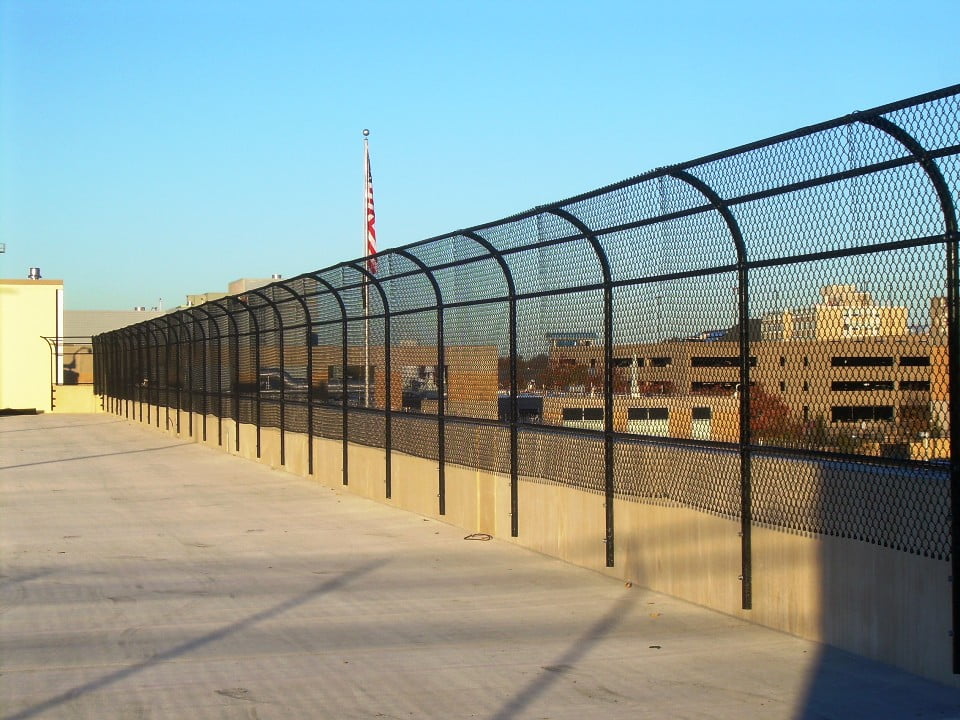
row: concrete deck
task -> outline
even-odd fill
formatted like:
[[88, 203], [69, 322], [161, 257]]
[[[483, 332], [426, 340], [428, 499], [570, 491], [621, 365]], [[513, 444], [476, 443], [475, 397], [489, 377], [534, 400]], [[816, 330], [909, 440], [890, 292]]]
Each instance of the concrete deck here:
[[0, 715], [5, 718], [515, 718], [960, 718], [960, 693], [866, 660], [746, 623], [500, 542], [469, 540], [456, 528], [323, 487], [315, 482], [161, 435], [107, 415], [0, 417]]

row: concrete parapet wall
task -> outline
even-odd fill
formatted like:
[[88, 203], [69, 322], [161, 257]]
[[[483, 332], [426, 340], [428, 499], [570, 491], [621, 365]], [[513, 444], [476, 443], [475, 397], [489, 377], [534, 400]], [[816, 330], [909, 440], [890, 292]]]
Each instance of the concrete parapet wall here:
[[[280, 464], [280, 430], [260, 429], [260, 463], [308, 476], [308, 448], [312, 441], [314, 461], [312, 477], [325, 486], [337, 488], [464, 528], [465, 533], [485, 532], [512, 543], [765, 626], [857, 653], [960, 688], [960, 677], [951, 674], [951, 606], [950, 563], [852, 539], [798, 533], [757, 525], [752, 528], [752, 610], [741, 610], [741, 552], [739, 519], [660, 500], [614, 500], [616, 567], [605, 568], [605, 508], [603, 495], [540, 478], [521, 477], [518, 487], [519, 537], [511, 538], [509, 476], [450, 464], [445, 465], [446, 514], [439, 515], [438, 462], [394, 451], [392, 455], [392, 494], [386, 498], [384, 449], [352, 444], [348, 446], [349, 484], [344, 489], [341, 441], [285, 432], [285, 465]], [[207, 422], [207, 445], [256, 460], [256, 427], [241, 425], [239, 450], [233, 420], [194, 414], [190, 434], [187, 412], [180, 413], [180, 438], [203, 443], [203, 422]], [[162, 414], [159, 429], [176, 436], [176, 421], [166, 424]], [[157, 428], [157, 408], [150, 407], [150, 427]], [[131, 419], [140, 423], [139, 408]]]
[[402, 453], [392, 452], [392, 499], [390, 504], [396, 507], [430, 517], [439, 518], [439, 500], [438, 463], [434, 460], [425, 459], [411, 456]]
[[94, 394], [92, 385], [54, 385], [53, 390], [53, 405], [52, 412], [57, 413], [85, 414], [101, 412], [101, 397]]
[[[386, 500], [385, 473], [385, 452], [379, 448], [350, 444], [348, 447], [349, 489], [352, 493], [381, 502]], [[336, 482], [342, 486], [342, 472]], [[338, 452], [342, 455], [342, 447], [338, 441]]]
[[343, 477], [342, 466], [342, 445], [340, 441], [323, 438], [313, 438], [314, 470], [313, 477], [319, 482], [330, 487], [341, 486]]

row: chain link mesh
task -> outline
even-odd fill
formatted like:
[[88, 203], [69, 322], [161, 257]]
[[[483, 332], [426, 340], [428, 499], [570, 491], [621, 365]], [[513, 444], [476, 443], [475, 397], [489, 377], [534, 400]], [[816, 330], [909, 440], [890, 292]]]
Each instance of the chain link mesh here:
[[149, 403], [339, 440], [347, 440], [430, 459], [461, 465], [643, 502], [677, 504], [736, 519], [748, 510], [754, 522], [791, 531], [847, 537], [933, 558], [950, 557], [951, 339], [957, 337], [956, 243], [960, 181], [960, 101], [956, 87], [924, 97], [847, 117], [689, 163], [669, 167], [505, 220], [379, 254], [375, 270], [358, 260], [179, 312], [170, 319], [97, 336], [103, 392], [129, 403]]

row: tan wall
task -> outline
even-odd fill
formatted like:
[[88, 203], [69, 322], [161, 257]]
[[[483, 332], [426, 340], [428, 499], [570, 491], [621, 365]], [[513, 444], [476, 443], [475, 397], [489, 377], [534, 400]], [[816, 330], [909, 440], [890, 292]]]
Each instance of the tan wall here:
[[[807, 535], [759, 526], [752, 527], [753, 609], [741, 610], [741, 546], [739, 520], [673, 504], [620, 499], [614, 501], [616, 567], [605, 568], [604, 496], [533, 478], [521, 478], [518, 488], [519, 538], [510, 538], [510, 488], [507, 476], [448, 464], [446, 468], [446, 515], [438, 515], [438, 462], [393, 452], [393, 497], [385, 499], [385, 450], [349, 445], [350, 492], [462, 527], [465, 532], [486, 532], [513, 543], [775, 629], [836, 646], [960, 688], [960, 677], [951, 674], [951, 596], [949, 563], [844, 538]], [[329, 487], [342, 489], [341, 442], [314, 438], [314, 479]], [[304, 474], [307, 437], [286, 433], [287, 470]], [[261, 462], [275, 467], [279, 457], [279, 431], [264, 429], [261, 433]], [[239, 455], [255, 456], [255, 428], [243, 426]], [[222, 449], [236, 454], [233, 422], [225, 420]], [[208, 445], [217, 446], [217, 418], [207, 417]], [[193, 440], [200, 442], [202, 417], [194, 415]], [[182, 413], [180, 437], [188, 437], [187, 416]], [[156, 427], [156, 408], [150, 408], [151, 426]], [[174, 421], [165, 432], [176, 435]], [[167, 425], [161, 413], [161, 431]]]
[[63, 343], [64, 383], [68, 385], [77, 384], [90, 384], [94, 382], [94, 365], [91, 345], [87, 343]]
[[940, 334], [941, 344], [930, 346], [931, 368], [930, 378], [931, 384], [931, 416], [933, 426], [939, 429], [942, 434], [948, 435], [950, 430], [949, 411], [950, 404], [949, 397], [949, 350], [947, 344], [942, 344], [943, 336]]
[[53, 413], [96, 413], [101, 412], [101, 397], [94, 394], [92, 385], [62, 385], [53, 387], [54, 394]]
[[62, 303], [63, 282], [59, 280], [1, 280], [0, 285], [0, 409], [33, 409], [44, 412], [52, 410], [51, 385], [57, 381], [53, 353], [44, 337], [56, 337], [62, 334], [62, 320], [59, 307]]

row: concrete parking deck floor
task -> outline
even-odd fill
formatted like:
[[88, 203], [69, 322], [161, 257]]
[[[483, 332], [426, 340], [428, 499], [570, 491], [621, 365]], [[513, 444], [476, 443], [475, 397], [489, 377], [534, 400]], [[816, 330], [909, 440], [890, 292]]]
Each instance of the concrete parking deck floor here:
[[0, 417], [0, 573], [0, 714], [9, 720], [32, 718], [557, 718], [960, 718], [957, 691], [821, 646], [749, 624], [520, 549], [506, 542], [465, 540], [463, 531], [209, 449], [167, 437], [107, 415]]

